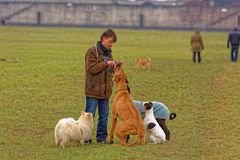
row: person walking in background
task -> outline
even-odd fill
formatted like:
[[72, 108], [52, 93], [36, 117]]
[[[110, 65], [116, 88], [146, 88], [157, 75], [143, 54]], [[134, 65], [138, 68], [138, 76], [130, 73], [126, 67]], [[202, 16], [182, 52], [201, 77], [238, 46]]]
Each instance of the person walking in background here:
[[200, 64], [201, 60], [201, 52], [204, 48], [202, 36], [201, 36], [199, 31], [197, 29], [194, 33], [194, 35], [192, 35], [191, 40], [191, 44], [193, 55], [193, 62], [196, 63], [196, 53], [198, 56], [198, 61]]
[[96, 137], [97, 143], [101, 143], [106, 144], [108, 143], [107, 138], [108, 135], [107, 130], [109, 110], [109, 99], [112, 93], [113, 82], [112, 80], [114, 69], [115, 62], [113, 61], [112, 52], [111, 48], [117, 40], [117, 36], [113, 30], [109, 29], [102, 33], [99, 41], [93, 47], [89, 48], [85, 56], [85, 70], [86, 74], [85, 81], [86, 108], [86, 112], [91, 112], [94, 118], [95, 116], [96, 109], [98, 105], [98, 118], [97, 133]]
[[232, 62], [236, 62], [238, 58], [238, 53], [240, 42], [240, 33], [239, 33], [237, 28], [234, 28], [233, 31], [228, 34], [227, 48], [229, 48], [229, 42], [231, 45], [231, 60]]

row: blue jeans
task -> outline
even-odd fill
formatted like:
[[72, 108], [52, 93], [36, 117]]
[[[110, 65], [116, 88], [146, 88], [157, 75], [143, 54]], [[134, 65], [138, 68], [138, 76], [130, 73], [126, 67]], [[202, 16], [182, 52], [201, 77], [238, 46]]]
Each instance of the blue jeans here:
[[231, 49], [231, 60], [232, 62], [236, 62], [238, 58], [238, 51], [239, 47], [237, 46], [232, 46]]
[[96, 138], [97, 142], [105, 141], [108, 135], [107, 130], [108, 121], [109, 109], [109, 99], [101, 99], [90, 97], [86, 97], [86, 112], [91, 112], [93, 116], [94, 117], [95, 117], [96, 109], [98, 105], [98, 118], [97, 133]]

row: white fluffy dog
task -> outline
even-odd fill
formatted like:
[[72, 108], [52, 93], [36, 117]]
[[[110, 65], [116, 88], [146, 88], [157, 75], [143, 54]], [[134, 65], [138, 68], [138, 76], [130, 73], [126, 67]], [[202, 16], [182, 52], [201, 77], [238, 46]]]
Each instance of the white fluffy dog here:
[[92, 139], [91, 138], [93, 127], [93, 118], [91, 113], [86, 112], [82, 112], [81, 115], [77, 121], [72, 118], [64, 118], [58, 121], [57, 125], [55, 127], [55, 134], [54, 132], [55, 142], [58, 147], [59, 145], [63, 148], [66, 143], [71, 142], [69, 141], [76, 142], [82, 144], [84, 144], [84, 141], [88, 141]]
[[166, 140], [166, 136], [164, 132], [156, 120], [153, 113], [153, 106], [152, 108], [153, 104], [151, 102], [147, 103], [148, 102], [142, 102], [142, 106], [144, 107], [146, 111], [145, 112], [144, 122], [145, 128], [149, 130], [150, 134], [150, 140], [153, 144], [157, 144], [164, 143]]

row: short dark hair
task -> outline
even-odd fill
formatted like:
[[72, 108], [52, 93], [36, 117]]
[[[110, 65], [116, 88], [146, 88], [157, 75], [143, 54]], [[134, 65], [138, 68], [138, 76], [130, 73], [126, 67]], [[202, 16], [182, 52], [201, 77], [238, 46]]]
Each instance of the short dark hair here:
[[109, 38], [107, 37], [113, 37], [114, 44], [117, 40], [117, 36], [113, 30], [111, 29], [107, 29], [109, 30], [104, 31], [101, 36], [100, 39], [102, 42], [103, 37]]

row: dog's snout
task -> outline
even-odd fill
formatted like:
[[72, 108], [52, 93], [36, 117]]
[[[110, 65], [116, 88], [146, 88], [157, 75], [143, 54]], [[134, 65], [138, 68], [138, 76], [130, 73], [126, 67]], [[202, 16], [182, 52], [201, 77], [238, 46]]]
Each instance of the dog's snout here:
[[116, 67], [120, 67], [121, 65], [119, 61], [116, 61], [115, 64]]
[[119, 68], [120, 70], [121, 65], [117, 62], [115, 62], [114, 68], [114, 72], [118, 70]]

